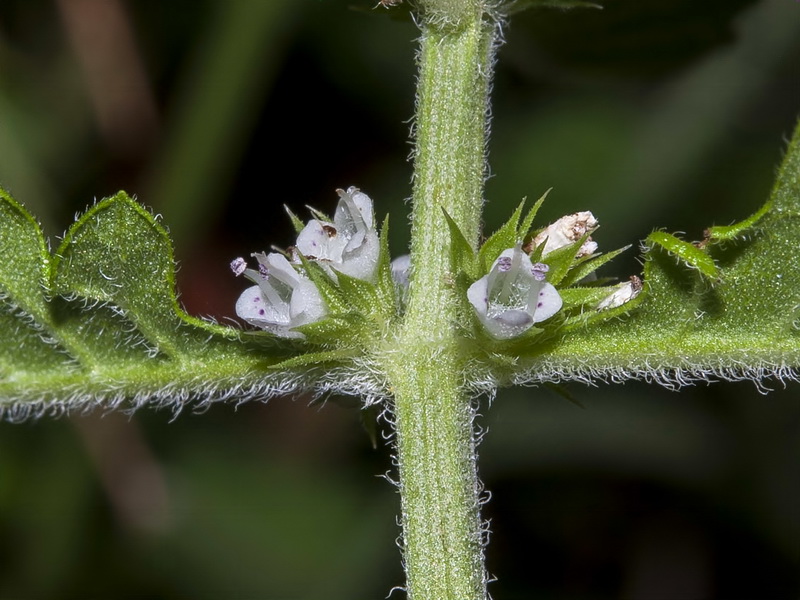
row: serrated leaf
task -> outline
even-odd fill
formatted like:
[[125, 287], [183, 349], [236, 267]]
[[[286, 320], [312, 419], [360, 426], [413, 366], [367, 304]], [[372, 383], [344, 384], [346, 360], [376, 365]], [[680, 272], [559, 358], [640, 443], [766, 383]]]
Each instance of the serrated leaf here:
[[[91, 302], [106, 303], [113, 306], [118, 314], [134, 323], [137, 330], [159, 350], [174, 358], [213, 351], [208, 342], [209, 334], [236, 336], [235, 331], [191, 318], [180, 309], [174, 294], [174, 264], [170, 242], [166, 233], [149, 212], [125, 194], [121, 193], [93, 206], [71, 227], [54, 256], [50, 288], [52, 293], [67, 297], [77, 296]], [[194, 327], [186, 328], [189, 323]]]
[[33, 217], [4, 190], [0, 190], [0, 331], [2, 335], [0, 346], [0, 381], [13, 377], [20, 378], [23, 372], [50, 371], [58, 367], [67, 368], [68, 356], [63, 348], [49, 335], [48, 330], [51, 326], [51, 315], [45, 296], [48, 265], [50, 258], [42, 232]]
[[[799, 125], [782, 165], [769, 203], [724, 243], [708, 246], [706, 255], [717, 271], [711, 271], [694, 252], [672, 242], [652, 244], [645, 256], [645, 287], [633, 311], [625, 305], [615, 310], [629, 313], [623, 317], [569, 331], [562, 339], [540, 350], [538, 358], [519, 371], [512, 381], [541, 381], [643, 378], [673, 386], [714, 378], [759, 380], [768, 376], [798, 380], [800, 368], [800, 264], [796, 258], [800, 247], [800, 129]], [[715, 272], [719, 282], [712, 286], [708, 275]]]
[[12, 298], [24, 310], [37, 318], [46, 320], [47, 308], [43, 293], [47, 282], [47, 267], [50, 257], [42, 232], [34, 218], [4, 190], [0, 190], [0, 258], [0, 289]]
[[297, 342], [257, 336], [190, 317], [179, 308], [174, 290], [174, 269], [171, 245], [165, 231], [148, 211], [121, 193], [92, 207], [70, 228], [55, 257], [50, 257], [40, 230], [30, 215], [4, 192], [0, 191], [0, 328], [4, 349], [0, 351], [0, 411], [13, 420], [64, 406], [116, 405], [128, 399], [136, 405], [146, 401], [180, 407], [193, 396], [201, 400], [224, 399], [235, 391], [240, 399], [291, 392], [303, 383], [295, 376], [267, 376], [268, 366], [298, 353]]

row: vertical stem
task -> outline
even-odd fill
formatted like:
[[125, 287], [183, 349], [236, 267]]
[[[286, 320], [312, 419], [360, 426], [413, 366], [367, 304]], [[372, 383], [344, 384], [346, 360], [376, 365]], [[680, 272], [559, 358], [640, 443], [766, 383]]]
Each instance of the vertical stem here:
[[483, 600], [486, 596], [486, 579], [479, 507], [479, 491], [473, 430], [473, 408], [459, 387], [458, 358], [431, 347], [421, 347], [406, 357], [405, 368], [407, 375], [396, 390], [394, 413], [402, 506], [403, 546], [408, 596], [412, 600]]
[[[395, 394], [394, 413], [402, 509], [403, 541], [408, 597], [414, 600], [482, 600], [487, 597], [475, 448], [474, 409], [462, 385], [463, 360], [455, 325], [464, 320], [464, 302], [454, 296], [449, 234], [442, 209], [453, 218], [473, 245], [478, 243], [485, 172], [485, 143], [489, 82], [497, 27], [484, 13], [483, 3], [477, 0], [448, 1], [460, 13], [450, 20], [431, 10], [424, 14], [420, 49], [411, 250], [412, 274], [405, 320], [397, 339], [399, 352], [387, 353], [385, 368]], [[428, 9], [439, 0], [428, 1], [422, 9]]]

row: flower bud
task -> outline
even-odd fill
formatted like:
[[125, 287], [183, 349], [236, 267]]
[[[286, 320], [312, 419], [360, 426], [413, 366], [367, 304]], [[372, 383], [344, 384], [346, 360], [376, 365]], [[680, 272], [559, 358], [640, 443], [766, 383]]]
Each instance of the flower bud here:
[[[581, 239], [588, 232], [593, 231], [600, 225], [591, 212], [585, 211], [562, 217], [547, 227], [535, 236], [530, 244], [533, 249], [544, 243], [542, 254], [544, 256], [556, 250], [574, 243]], [[575, 258], [579, 258], [593, 254], [597, 251], [597, 244], [588, 237], [582, 245]]]

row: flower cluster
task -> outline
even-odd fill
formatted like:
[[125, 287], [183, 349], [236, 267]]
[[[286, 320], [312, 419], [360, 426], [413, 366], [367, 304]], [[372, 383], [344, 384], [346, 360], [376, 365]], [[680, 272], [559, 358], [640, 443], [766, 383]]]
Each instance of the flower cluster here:
[[[589, 236], [600, 224], [591, 212], [583, 211], [562, 217], [538, 232], [524, 247], [520, 244], [501, 253], [487, 274], [475, 281], [467, 290], [467, 297], [485, 331], [496, 340], [508, 340], [522, 335], [536, 324], [548, 320], [562, 310], [566, 310], [565, 321], [576, 318], [578, 312], [584, 321], [593, 318], [585, 310], [590, 307], [598, 318], [600, 312], [620, 307], [635, 298], [642, 289], [642, 282], [634, 276], [629, 282], [608, 288], [607, 296], [596, 302], [597, 293], [590, 284], [597, 279], [593, 271], [606, 261], [597, 254], [598, 246]], [[572, 288], [566, 304], [555, 286], [560, 285]], [[515, 231], [517, 241], [527, 236], [529, 224]], [[549, 263], [531, 261], [531, 256], [539, 257]], [[569, 275], [574, 269], [582, 269], [582, 275]], [[571, 286], [579, 282], [586, 287], [577, 289]], [[504, 241], [512, 242], [510, 235]], [[594, 260], [594, 266], [588, 262]]]
[[[381, 246], [376, 229], [371, 198], [354, 187], [338, 191], [339, 201], [332, 220], [318, 214], [305, 225], [295, 220], [299, 232], [295, 245], [285, 253], [253, 254], [258, 266], [251, 270], [243, 258], [237, 258], [230, 265], [236, 275], [243, 275], [255, 284], [242, 293], [236, 304], [236, 314], [252, 325], [284, 338], [304, 338], [301, 327], [324, 319], [330, 313], [325, 301], [330, 284], [337, 288], [345, 284], [345, 276], [370, 283], [363, 291], [382, 284], [377, 274]], [[517, 243], [499, 254], [487, 273], [473, 282], [465, 292], [484, 331], [497, 340], [507, 340], [521, 336], [536, 324], [547, 320], [563, 310], [568, 321], [579, 306], [587, 306], [589, 296], [596, 314], [623, 305], [636, 297], [642, 287], [641, 281], [634, 277], [629, 282], [608, 288], [607, 296], [598, 303], [597, 292], [573, 290], [566, 304], [555, 285], [570, 286], [578, 279], [584, 282], [593, 276], [593, 270], [605, 261], [596, 255], [597, 245], [589, 236], [599, 225], [591, 212], [580, 212], [560, 218], [542, 230], [524, 247], [519, 240], [526, 238], [533, 216], [528, 217], [525, 225], [514, 229], [505, 228], [500, 247]], [[411, 271], [410, 256], [397, 257], [391, 264], [391, 276], [395, 284], [396, 301], [402, 305], [408, 288]], [[331, 281], [325, 282], [308, 270], [310, 263], [323, 270]], [[581, 275], [569, 278], [568, 273], [591, 260], [597, 261], [594, 268], [581, 267]], [[473, 277], [479, 277], [478, 262], [473, 262]], [[531, 255], [547, 262], [532, 262]], [[470, 260], [479, 261], [478, 254], [473, 254]], [[361, 310], [357, 301], [354, 310]], [[587, 300], [581, 302], [581, 292]]]
[[346, 190], [336, 190], [340, 198], [332, 223], [313, 218], [300, 232], [295, 246], [290, 253], [291, 261], [281, 253], [259, 253], [251, 255], [257, 260], [259, 270], [249, 269], [244, 258], [237, 258], [230, 265], [236, 275], [243, 275], [256, 284], [243, 292], [236, 303], [236, 312], [239, 317], [251, 324], [281, 337], [302, 338], [303, 334], [293, 329], [325, 318], [328, 311], [317, 287], [296, 267], [300, 262], [300, 256], [323, 267], [334, 280], [337, 272], [368, 281], [374, 278], [379, 256], [379, 241], [374, 225], [373, 205], [369, 197], [353, 186]]

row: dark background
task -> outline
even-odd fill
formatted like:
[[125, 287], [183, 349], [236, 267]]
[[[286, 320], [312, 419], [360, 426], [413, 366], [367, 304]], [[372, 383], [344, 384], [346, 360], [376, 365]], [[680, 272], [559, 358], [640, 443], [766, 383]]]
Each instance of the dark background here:
[[[409, 121], [413, 110], [415, 26], [398, 10], [388, 12], [367, 2], [330, 0], [64, 0], [57, 2], [5, 0], [0, 4], [0, 183], [36, 213], [54, 244], [78, 210], [123, 188], [160, 213], [175, 238], [182, 301], [191, 313], [229, 319], [242, 284], [227, 269], [231, 258], [293, 241], [283, 203], [304, 217], [306, 203], [328, 211], [336, 202], [335, 188], [358, 185], [375, 199], [377, 214], [392, 213], [391, 250], [401, 254], [408, 243]], [[212, 407], [203, 414], [139, 411], [132, 418], [118, 413], [0, 424], [0, 599], [125, 598], [337, 599], [381, 598], [403, 581], [397, 547], [399, 496], [379, 475], [391, 470], [388, 447], [372, 450], [355, 411], [302, 399]], [[481, 475], [493, 497], [485, 512], [493, 531], [488, 552], [494, 598], [679, 600], [800, 598], [800, 409], [797, 387], [770, 383], [775, 392], [760, 396], [752, 384], [717, 384], [672, 392], [642, 384], [569, 389], [587, 407], [583, 411], [546, 389], [505, 390], [482, 413]], [[800, 110], [800, 3], [793, 0], [714, 2], [607, 0], [604, 10], [529, 12], [514, 17], [499, 55], [494, 92], [486, 230], [496, 228], [523, 196], [534, 199], [553, 186], [540, 223], [577, 210], [591, 209], [603, 225], [594, 238], [607, 250], [638, 241], [658, 226], [696, 240], [709, 224], [727, 224], [753, 213], [767, 197], [788, 135]], [[622, 278], [641, 270], [633, 249], [605, 271]]]

